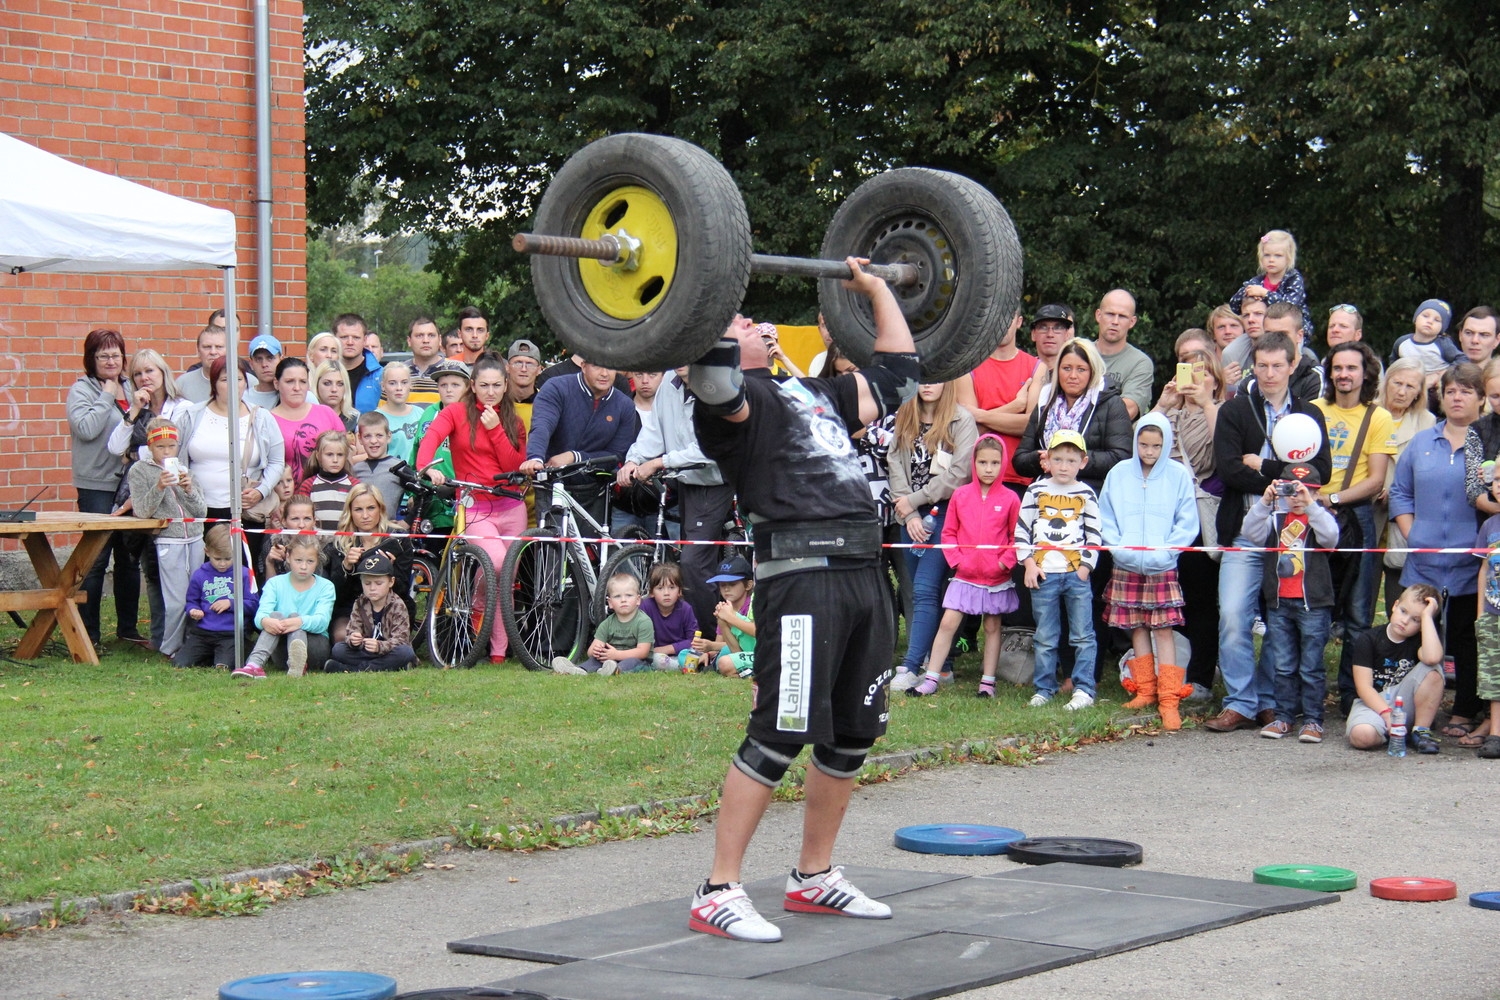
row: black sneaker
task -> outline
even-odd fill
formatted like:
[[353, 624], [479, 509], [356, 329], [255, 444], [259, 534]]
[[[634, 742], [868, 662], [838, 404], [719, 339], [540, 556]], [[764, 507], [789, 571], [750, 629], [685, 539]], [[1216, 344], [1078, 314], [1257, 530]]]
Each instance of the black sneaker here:
[[1412, 730], [1408, 737], [1408, 744], [1420, 754], [1434, 755], [1440, 753], [1440, 743], [1428, 727], [1420, 727]]

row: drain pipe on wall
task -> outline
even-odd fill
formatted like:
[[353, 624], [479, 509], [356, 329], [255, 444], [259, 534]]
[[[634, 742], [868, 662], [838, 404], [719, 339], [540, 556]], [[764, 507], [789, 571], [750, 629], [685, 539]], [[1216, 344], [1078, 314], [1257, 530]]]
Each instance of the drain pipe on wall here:
[[273, 336], [273, 277], [271, 106], [271, 86], [268, 0], [254, 0], [256, 167], [255, 207], [256, 211], [256, 300], [257, 334]]

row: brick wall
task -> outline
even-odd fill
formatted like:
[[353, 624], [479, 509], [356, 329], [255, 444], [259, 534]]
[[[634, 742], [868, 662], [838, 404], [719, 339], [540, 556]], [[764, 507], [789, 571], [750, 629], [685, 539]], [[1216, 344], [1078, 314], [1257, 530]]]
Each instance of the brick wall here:
[[[258, 321], [256, 310], [253, 3], [249, 0], [91, 0], [3, 0], [0, 4], [0, 130], [72, 161], [236, 214], [238, 235], [237, 303], [246, 343]], [[0, 275], [0, 507], [17, 506], [44, 484], [58, 485], [38, 507], [74, 510], [64, 398], [82, 371], [81, 344], [88, 329], [106, 325], [123, 331], [129, 352], [150, 346], [160, 351], [177, 374], [195, 361], [194, 339], [210, 311], [222, 305], [222, 276], [216, 271], [124, 275]], [[301, 341], [305, 327], [305, 259], [303, 65], [301, 0], [271, 0], [274, 333], [285, 342]]]

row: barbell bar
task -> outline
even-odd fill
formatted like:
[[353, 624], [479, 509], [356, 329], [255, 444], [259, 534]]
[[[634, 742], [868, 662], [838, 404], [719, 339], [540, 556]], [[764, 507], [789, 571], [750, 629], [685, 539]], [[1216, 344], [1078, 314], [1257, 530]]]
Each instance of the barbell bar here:
[[[597, 260], [603, 265], [635, 270], [642, 243], [623, 230], [618, 234], [605, 234], [595, 239], [528, 233], [515, 233], [511, 242], [514, 250], [523, 253]], [[851, 270], [844, 261], [760, 254], [752, 254], [750, 258], [751, 273], [813, 278], [846, 280], [852, 277]], [[865, 271], [897, 287], [909, 287], [920, 282], [920, 269], [915, 265], [905, 263], [867, 264]]]

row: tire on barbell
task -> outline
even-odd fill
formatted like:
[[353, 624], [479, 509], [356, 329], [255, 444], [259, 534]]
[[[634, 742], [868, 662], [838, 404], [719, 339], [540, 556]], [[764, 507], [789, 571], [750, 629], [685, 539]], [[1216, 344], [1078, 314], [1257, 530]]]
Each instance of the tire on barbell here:
[[[999, 345], [1020, 305], [1022, 285], [1022, 251], [1013, 223], [999, 201], [982, 184], [960, 175], [927, 168], [899, 168], [878, 175], [858, 187], [838, 209], [826, 233], [822, 249], [823, 258], [867, 257], [876, 263], [914, 263], [923, 271], [917, 287], [894, 289], [922, 360], [923, 381], [948, 381], [970, 372]], [[832, 337], [857, 365], [867, 365], [873, 356], [875, 326], [868, 300], [831, 280], [820, 283], [820, 305]]]
[[[625, 132], [595, 141], [568, 158], [541, 198], [533, 224], [536, 233], [595, 238], [599, 232], [584, 230], [592, 213], [623, 212], [618, 223], [637, 218], [668, 232], [631, 232], [644, 240], [641, 272], [608, 279], [600, 262], [542, 255], [531, 257], [532, 277], [537, 301], [552, 331], [569, 349], [598, 364], [625, 370], [664, 370], [692, 362], [708, 350], [723, 333], [743, 302], [750, 275], [751, 234], [742, 196], [727, 170], [703, 149], [674, 137]], [[603, 295], [590, 292], [582, 274], [584, 268], [600, 269], [587, 280], [609, 284]], [[633, 207], [625, 189], [644, 188], [660, 201], [645, 197]], [[675, 250], [670, 269], [663, 253]], [[614, 193], [621, 195], [618, 203], [608, 201]]]

